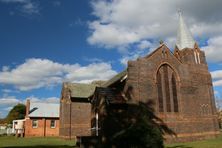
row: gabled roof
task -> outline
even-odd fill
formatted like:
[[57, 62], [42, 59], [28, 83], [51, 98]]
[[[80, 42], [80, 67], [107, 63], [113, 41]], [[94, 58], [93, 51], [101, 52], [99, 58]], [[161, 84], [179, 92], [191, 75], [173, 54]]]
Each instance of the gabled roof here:
[[71, 93], [71, 97], [78, 98], [87, 98], [91, 96], [94, 92], [97, 85], [95, 84], [90, 84], [74, 83], [64, 83], [63, 86], [64, 87], [69, 89]]
[[45, 103], [30, 102], [29, 117], [42, 117], [55, 118], [59, 118], [59, 109], [60, 105], [59, 104]]
[[144, 57], [147, 58], [148, 58], [152, 56], [157, 52], [164, 47], [167, 47], [165, 48], [170, 49], [163, 43], [161, 43], [158, 48], [157, 48], [154, 50], [149, 54]]
[[107, 87], [113, 84], [119, 80], [120, 80], [126, 76], [127, 76], [127, 70], [125, 70], [121, 72], [116, 75], [112, 78], [102, 85], [102, 87]]
[[194, 40], [184, 21], [182, 15], [180, 11], [179, 13], [179, 25], [177, 35], [177, 40], [176, 44], [179, 49], [181, 50], [185, 48], [194, 48], [195, 41]]
[[125, 95], [120, 94], [118, 90], [112, 88], [106, 87], [107, 88], [103, 87], [96, 87], [96, 89], [94, 95], [96, 97], [93, 97], [92, 102], [94, 104], [100, 105], [100, 100], [97, 99], [105, 99], [104, 101], [108, 104], [106, 105], [110, 104], [114, 104], [125, 103], [126, 101], [126, 97], [123, 96]]

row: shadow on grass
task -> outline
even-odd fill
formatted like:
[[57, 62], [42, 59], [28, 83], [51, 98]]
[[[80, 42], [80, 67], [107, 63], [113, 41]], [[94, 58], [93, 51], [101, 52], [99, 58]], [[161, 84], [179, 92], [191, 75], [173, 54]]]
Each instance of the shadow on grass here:
[[191, 148], [193, 147], [182, 145], [178, 145], [174, 146], [168, 146], [165, 148]]
[[2, 148], [49, 148], [47, 147], [52, 148], [76, 148], [74, 147], [78, 148], [76, 146], [64, 145], [59, 145], [61, 146], [55, 145], [37, 145], [33, 146], [7, 146]]

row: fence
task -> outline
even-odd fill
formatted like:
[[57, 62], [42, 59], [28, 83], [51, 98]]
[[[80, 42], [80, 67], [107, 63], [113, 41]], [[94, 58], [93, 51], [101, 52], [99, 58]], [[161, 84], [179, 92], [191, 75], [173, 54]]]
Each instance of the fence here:
[[7, 135], [5, 134], [9, 135], [14, 133], [13, 132], [12, 128], [7, 128], [5, 129], [0, 129], [0, 135]]

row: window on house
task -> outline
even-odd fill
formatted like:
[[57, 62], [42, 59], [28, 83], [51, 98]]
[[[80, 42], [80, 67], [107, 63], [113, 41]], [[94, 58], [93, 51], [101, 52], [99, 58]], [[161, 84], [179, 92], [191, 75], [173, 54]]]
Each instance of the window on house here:
[[38, 126], [38, 120], [32, 120], [32, 126], [33, 128], [37, 128]]
[[56, 126], [56, 121], [55, 120], [51, 120], [50, 125], [51, 128], [55, 128]]

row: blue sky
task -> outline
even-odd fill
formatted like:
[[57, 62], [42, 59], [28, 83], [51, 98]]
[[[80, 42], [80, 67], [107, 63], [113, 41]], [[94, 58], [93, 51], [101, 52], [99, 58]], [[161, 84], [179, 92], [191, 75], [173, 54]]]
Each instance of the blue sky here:
[[111, 0], [83, 0], [79, 1], [71, 0], [0, 0], [0, 48], [1, 52], [0, 57], [0, 118], [6, 116], [11, 107], [18, 103], [24, 103], [27, 98], [35, 101], [58, 102], [61, 91], [61, 85], [64, 81], [83, 83], [88, 83], [94, 80], [104, 80], [108, 79], [125, 68], [127, 60], [136, 58], [149, 53], [155, 49], [158, 45], [159, 40], [163, 40], [167, 46], [173, 50], [176, 42], [176, 34], [178, 22], [177, 12], [178, 8], [182, 9], [184, 18], [192, 33], [195, 39], [205, 52], [214, 83], [215, 95], [219, 101], [222, 94], [222, 57], [222, 20], [220, 7], [222, 2], [216, 0], [210, 3], [206, 0], [196, 0], [194, 4], [192, 0], [182, 1], [172, 0], [170, 3], [163, 0]]

